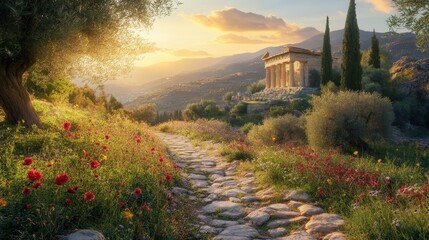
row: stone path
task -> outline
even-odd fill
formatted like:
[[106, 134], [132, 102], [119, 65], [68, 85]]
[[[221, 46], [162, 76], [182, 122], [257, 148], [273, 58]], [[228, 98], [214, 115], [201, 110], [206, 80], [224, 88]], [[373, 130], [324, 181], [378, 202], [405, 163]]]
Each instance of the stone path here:
[[195, 206], [202, 206], [197, 208], [197, 220], [201, 238], [205, 238], [217, 240], [239, 240], [262, 239], [297, 240], [309, 240], [313, 239], [334, 240], [346, 239], [345, 235], [338, 231], [344, 222], [339, 215], [323, 213], [323, 209], [311, 203], [311, 197], [305, 193], [296, 191], [286, 191], [279, 197], [272, 188], [259, 188], [254, 174], [250, 172], [240, 173], [236, 171], [239, 162], [227, 163], [222, 157], [210, 156], [206, 150], [192, 145], [190, 140], [181, 136], [162, 133], [158, 134], [169, 147], [170, 152], [177, 164], [184, 169], [183, 174], [189, 181], [192, 187], [188, 189], [176, 187], [172, 189], [172, 194], [184, 196], [195, 202]]

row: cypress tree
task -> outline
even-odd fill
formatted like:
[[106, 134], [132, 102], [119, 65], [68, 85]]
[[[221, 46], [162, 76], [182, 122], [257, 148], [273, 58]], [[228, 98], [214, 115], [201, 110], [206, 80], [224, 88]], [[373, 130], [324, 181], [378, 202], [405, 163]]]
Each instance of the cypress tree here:
[[356, 12], [356, 7], [355, 0], [350, 0], [348, 12], [345, 25], [343, 42], [342, 49], [341, 81], [341, 90], [354, 90], [356, 91], [361, 90], [362, 68], [360, 64], [361, 58], [360, 46], [359, 37], [359, 29], [357, 21]]
[[326, 26], [324, 37], [322, 54], [321, 65], [321, 85], [326, 85], [329, 81], [333, 81], [332, 64], [332, 56], [330, 40], [329, 18], [330, 17], [327, 17]]
[[370, 56], [368, 64], [369, 66], [373, 66], [375, 68], [380, 68], [380, 57], [379, 42], [377, 38], [374, 30], [372, 38], [372, 42]]

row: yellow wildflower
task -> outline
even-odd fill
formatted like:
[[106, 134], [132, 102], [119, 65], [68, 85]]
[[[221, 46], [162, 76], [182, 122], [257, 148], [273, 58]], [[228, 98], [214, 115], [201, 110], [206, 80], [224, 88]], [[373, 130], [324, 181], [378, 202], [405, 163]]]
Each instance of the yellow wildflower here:
[[419, 167], [420, 167], [420, 163], [417, 163], [416, 166]]
[[54, 161], [50, 161], [45, 164], [47, 167], [52, 167], [54, 165]]
[[0, 199], [0, 207], [3, 207], [7, 205], [7, 201], [5, 199], [1, 198]]
[[380, 160], [379, 158], [377, 162], [379, 163], [377, 164], [379, 164], [383, 163], [382, 162], [381, 158]]
[[107, 160], [107, 156], [103, 154], [101, 154], [101, 160], [105, 160], [103, 161]]
[[357, 156], [359, 153], [358, 151], [354, 151], [353, 155]]
[[124, 218], [127, 218], [125, 219], [129, 220], [133, 218], [133, 215], [129, 209], [128, 208], [123, 212]]
[[275, 142], [276, 140], [275, 136], [274, 138], [273, 136], [272, 141]]
[[327, 183], [330, 185], [332, 185], [332, 183], [333, 183], [331, 179], [327, 179]]

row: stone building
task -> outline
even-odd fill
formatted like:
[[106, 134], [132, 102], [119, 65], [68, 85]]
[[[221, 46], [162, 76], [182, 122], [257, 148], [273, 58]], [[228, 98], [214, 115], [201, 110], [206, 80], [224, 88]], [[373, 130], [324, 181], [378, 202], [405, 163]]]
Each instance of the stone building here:
[[278, 88], [301, 87], [309, 87], [309, 70], [314, 69], [320, 72], [321, 60], [321, 52], [316, 52], [306, 49], [295, 47], [285, 47], [284, 52], [271, 56], [268, 52], [261, 58], [265, 62], [266, 76], [266, 89]]

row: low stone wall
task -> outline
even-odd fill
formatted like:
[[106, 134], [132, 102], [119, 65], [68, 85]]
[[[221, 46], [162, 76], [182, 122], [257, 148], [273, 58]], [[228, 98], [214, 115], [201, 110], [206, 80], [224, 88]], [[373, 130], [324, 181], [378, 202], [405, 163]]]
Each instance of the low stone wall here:
[[292, 87], [288, 88], [283, 88], [267, 89], [261, 92], [256, 93], [252, 95], [252, 100], [261, 101], [265, 101], [282, 100], [287, 101], [285, 100], [290, 100], [299, 96], [305, 95], [309, 95], [317, 93], [320, 91], [318, 88], [300, 87]]

